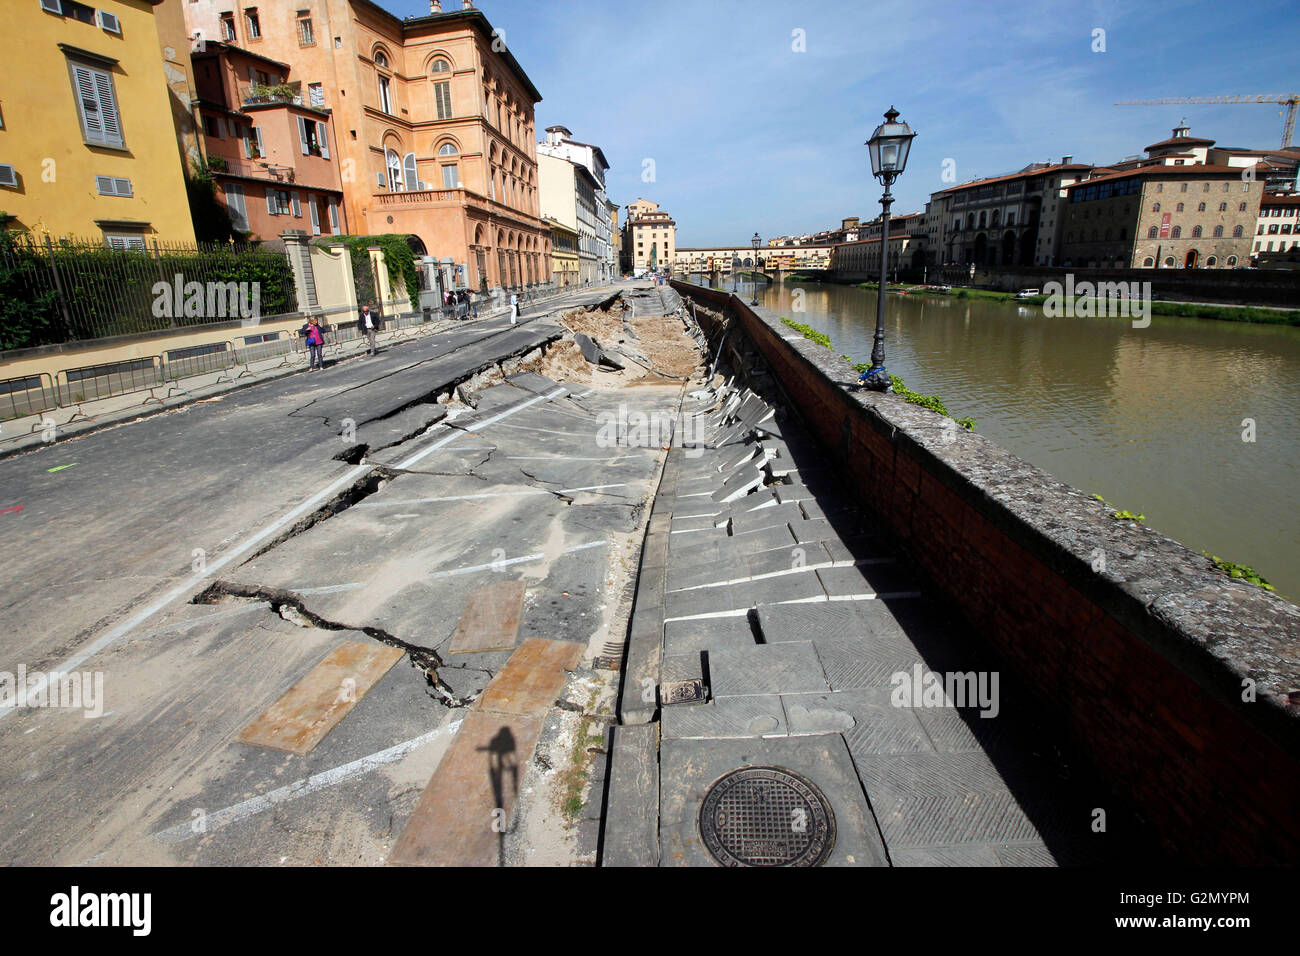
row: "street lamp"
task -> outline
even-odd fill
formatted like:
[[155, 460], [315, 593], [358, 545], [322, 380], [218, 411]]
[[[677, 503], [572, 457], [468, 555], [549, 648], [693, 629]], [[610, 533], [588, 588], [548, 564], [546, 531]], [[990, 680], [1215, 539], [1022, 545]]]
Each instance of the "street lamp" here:
[[751, 242], [754, 252], [753, 260], [754, 266], [754, 271], [750, 274], [754, 284], [751, 306], [758, 306], [757, 296], [758, 268], [758, 250], [761, 244], [761, 240], [757, 231], [752, 238]]
[[897, 177], [904, 171], [912, 139], [916, 134], [903, 122], [898, 122], [899, 113], [892, 107], [884, 114], [885, 122], [878, 126], [868, 142], [873, 175], [885, 186], [881, 202], [883, 208], [880, 256], [880, 275], [877, 306], [877, 319], [870, 368], [859, 378], [859, 383], [874, 390], [887, 391], [890, 387], [890, 380], [884, 365], [884, 322], [887, 275], [890, 210], [893, 199], [890, 188]]

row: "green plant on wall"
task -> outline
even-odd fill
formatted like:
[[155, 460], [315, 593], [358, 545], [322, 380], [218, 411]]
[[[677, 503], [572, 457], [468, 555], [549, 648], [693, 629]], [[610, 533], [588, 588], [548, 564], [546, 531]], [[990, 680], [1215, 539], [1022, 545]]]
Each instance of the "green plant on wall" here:
[[1207, 552], [1201, 553], [1209, 558], [1217, 569], [1231, 578], [1243, 580], [1268, 591], [1275, 591], [1275, 588], [1250, 566], [1238, 564], [1220, 558]]
[[[1145, 515], [1136, 513], [1126, 510], [1112, 510], [1111, 517], [1116, 520], [1131, 520], [1140, 523], [1145, 520]], [[1109, 508], [1115, 508], [1105, 498], [1098, 494], [1092, 494], [1092, 498], [1104, 504]]]
[[354, 263], [368, 261], [370, 247], [377, 246], [382, 250], [390, 281], [395, 292], [404, 286], [411, 303], [418, 303], [420, 294], [418, 274], [415, 265], [415, 256], [404, 234], [384, 234], [369, 236], [341, 235], [316, 240], [316, 245], [325, 248], [340, 243], [347, 246]]

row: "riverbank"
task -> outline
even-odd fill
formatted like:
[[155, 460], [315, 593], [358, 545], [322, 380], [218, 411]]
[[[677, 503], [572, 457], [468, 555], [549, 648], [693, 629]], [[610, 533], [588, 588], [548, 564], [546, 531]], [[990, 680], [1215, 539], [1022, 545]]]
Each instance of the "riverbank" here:
[[[1214, 304], [1154, 299], [1151, 303], [1151, 315], [1300, 327], [1300, 310], [1263, 306], [1223, 306]], [[965, 287], [945, 287], [950, 291], [943, 291], [940, 287], [915, 284], [889, 284], [886, 291], [891, 294], [929, 296], [941, 298], [974, 299], [1011, 304], [1024, 307], [1041, 306], [1049, 297], [1042, 295], [1020, 298], [1014, 293]], [[849, 286], [875, 292], [879, 283], [865, 282], [838, 282], [793, 275], [784, 280], [787, 284], [796, 282]], [[1091, 296], [1092, 313], [1098, 317], [1106, 317], [1108, 300]], [[1116, 318], [1131, 320], [1130, 315], [1117, 315]], [[1076, 310], [1081, 309], [1076, 299]]]

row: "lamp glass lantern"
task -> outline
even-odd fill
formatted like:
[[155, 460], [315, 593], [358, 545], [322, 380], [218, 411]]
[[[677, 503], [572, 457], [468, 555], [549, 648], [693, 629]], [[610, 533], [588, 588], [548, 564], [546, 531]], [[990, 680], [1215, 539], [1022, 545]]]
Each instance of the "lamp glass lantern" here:
[[916, 135], [905, 122], [898, 121], [899, 114], [892, 106], [885, 114], [885, 121], [876, 128], [868, 142], [873, 175], [882, 181], [891, 181], [903, 172], [906, 164], [911, 142]]

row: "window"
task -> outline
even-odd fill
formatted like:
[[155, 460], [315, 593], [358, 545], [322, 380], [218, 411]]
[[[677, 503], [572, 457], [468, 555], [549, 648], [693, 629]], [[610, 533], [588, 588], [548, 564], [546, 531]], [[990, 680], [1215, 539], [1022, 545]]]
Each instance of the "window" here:
[[403, 158], [403, 178], [405, 189], [409, 191], [417, 189], [419, 184], [417, 162], [414, 152], [410, 152]]
[[1180, 202], [1176, 206], [1176, 212], [1184, 212], [1184, 203]]
[[445, 73], [451, 71], [448, 62], [444, 59], [436, 59], [432, 65], [431, 70], [433, 74]]
[[121, 30], [120, 23], [116, 15], [99, 9], [98, 14], [99, 26], [106, 32], [121, 36]]
[[105, 232], [104, 236], [106, 244], [109, 248], [126, 250], [131, 249], [146, 251], [145, 239], [142, 231], [138, 233], [111, 233]]
[[290, 195], [287, 191], [274, 189], [267, 189], [267, 201], [268, 213], [272, 215], [289, 215], [291, 211]]
[[257, 7], [245, 8], [245, 15], [247, 34], [249, 40], [261, 39], [260, 22]]
[[1160, 212], [1161, 206], [1159, 202], [1155, 202], [1152, 207], [1152, 212]]
[[245, 132], [244, 141], [246, 156], [251, 159], [264, 159], [266, 155], [261, 127], [252, 126]]
[[1198, 204], [1198, 211], [1202, 212], [1206, 210], [1206, 203], [1202, 202]]
[[297, 21], [299, 42], [300, 46], [310, 46], [315, 45], [314, 33], [312, 20], [309, 15], [310, 11], [299, 11]]
[[1192, 236], [1194, 238], [1200, 238], [1202, 235], [1202, 228], [1199, 224], [1193, 227]]
[[205, 135], [215, 138], [222, 138], [220, 119], [209, 114], [204, 113], [202, 116]]
[[459, 188], [458, 164], [444, 164], [442, 167], [443, 187], [447, 189]]
[[1168, 268], [1172, 268], [1174, 264], [1174, 259], [1171, 255], [1164, 260], [1164, 267]]
[[1143, 262], [1143, 267], [1149, 268], [1154, 266], [1154, 257], [1146, 257]]
[[93, 25], [95, 20], [95, 9], [74, 0], [62, 0], [61, 7], [62, 16], [73, 18], [81, 22]]
[[439, 148], [438, 155], [444, 157], [458, 155], [458, 150], [454, 143], [446, 143]]
[[309, 195], [307, 200], [310, 216], [313, 235], [321, 235], [321, 228], [320, 217], [316, 199]]
[[247, 212], [243, 187], [237, 183], [229, 182], [224, 184], [224, 189], [227, 208], [231, 215], [232, 224], [235, 229], [241, 231], [248, 231]]
[[131, 197], [133, 194], [130, 179], [96, 175], [97, 192], [101, 195], [123, 197]]
[[1247, 205], [1245, 202], [1239, 203], [1239, 211], [1246, 212]]
[[1233, 238], [1241, 238], [1243, 235], [1243, 228], [1240, 224], [1234, 227], [1233, 234]]
[[374, 61], [377, 67], [388, 68], [389, 64], [387, 57], [383, 51], [376, 51], [374, 58]]
[[1151, 226], [1148, 230], [1148, 238], [1153, 239], [1158, 238], [1159, 230], [1157, 226]]
[[379, 76], [380, 108], [384, 113], [392, 114], [392, 109], [389, 80], [386, 76]]
[[326, 159], [330, 159], [326, 127], [323, 122], [319, 122], [301, 117], [297, 117], [301, 151], [303, 155], [312, 155]]
[[316, 107], [323, 107], [325, 103], [323, 87], [322, 83], [311, 83], [309, 86], [309, 105]]
[[437, 116], [438, 119], [450, 119], [452, 116], [452, 112], [450, 92], [450, 83], [446, 81], [434, 83], [434, 88]]
[[233, 11], [220, 14], [220, 34], [223, 41], [230, 43], [236, 43], [235, 18]]
[[1156, 192], [1163, 192], [1163, 183], [1157, 183], [1156, 186]]
[[1173, 226], [1171, 234], [1171, 238], [1176, 239], [1181, 238], [1181, 226]]
[[1237, 256], [1233, 255], [1228, 257], [1227, 262], [1228, 267], [1234, 267], [1238, 262]]
[[1278, 224], [1268, 224], [1268, 234], [1274, 235], [1278, 234], [1279, 228]]
[[12, 164], [0, 164], [0, 186], [11, 187], [15, 187], [19, 184], [15, 168]]
[[388, 188], [393, 191], [397, 191], [401, 188], [402, 178], [402, 166], [401, 161], [397, 153], [390, 149], [385, 153], [386, 166], [388, 177]]
[[1227, 210], [1227, 203], [1222, 201], [1219, 205], [1219, 212], [1223, 212]]
[[1180, 192], [1188, 192], [1188, 183], [1185, 182], [1180, 185]]
[[112, 75], [104, 70], [76, 63], [69, 63], [78, 104], [84, 140], [90, 144], [124, 148], [124, 143]]
[[1219, 238], [1223, 237], [1224, 227], [1221, 225], [1214, 227], [1213, 235], [1215, 238]]
[[329, 197], [327, 202], [328, 206], [329, 219], [332, 233], [336, 235], [341, 234], [341, 225], [339, 211], [338, 200], [334, 197]]

